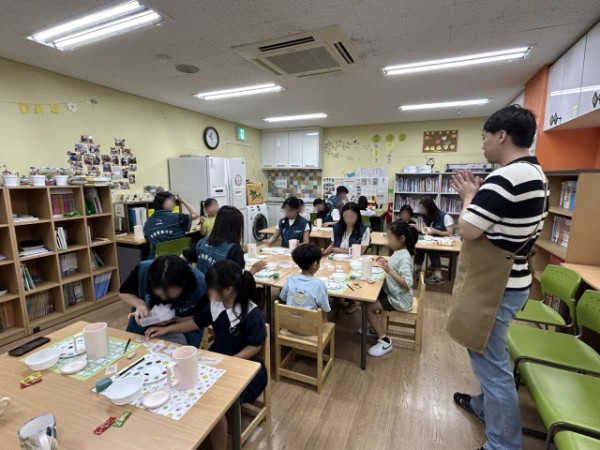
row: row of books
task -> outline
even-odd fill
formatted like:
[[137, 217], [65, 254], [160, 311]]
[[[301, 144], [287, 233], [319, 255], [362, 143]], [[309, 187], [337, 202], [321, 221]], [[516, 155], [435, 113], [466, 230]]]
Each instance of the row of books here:
[[84, 301], [84, 294], [83, 283], [80, 281], [72, 283], [63, 286], [63, 291], [65, 303], [66, 307], [80, 303]]
[[15, 319], [13, 307], [13, 302], [5, 302], [0, 305], [0, 332], [15, 326]]
[[112, 276], [112, 272], [108, 272], [104, 274], [93, 276], [94, 286], [94, 294], [96, 300], [107, 295], [110, 283]]
[[457, 197], [441, 197], [439, 207], [443, 211], [450, 213], [460, 213], [462, 209], [462, 205], [463, 203], [461, 198], [456, 196]]
[[451, 179], [449, 178], [442, 178], [441, 185], [441, 192], [444, 193], [456, 193], [456, 191], [451, 185]]
[[554, 218], [551, 236], [551, 241], [556, 243], [564, 247], [568, 247], [569, 240], [570, 236], [571, 226], [571, 220], [565, 217], [555, 216]]
[[559, 205], [563, 208], [570, 209], [570, 210], [574, 209], [576, 193], [577, 189], [577, 180], [570, 180], [568, 181], [563, 181], [561, 184], [561, 192]]
[[396, 177], [396, 184], [395, 188], [397, 192], [429, 192], [436, 193], [438, 189], [438, 177], [425, 177], [421, 178], [415, 177]]
[[133, 228], [135, 225], [139, 225], [143, 226], [146, 222], [148, 217], [148, 213], [147, 208], [143, 207], [135, 207], [133, 208], [129, 208], [129, 231], [133, 233]]
[[396, 194], [395, 200], [395, 205], [397, 205], [399, 210], [401, 206], [407, 205], [411, 206], [414, 212], [419, 212], [420, 203], [425, 197], [402, 196], [401, 194]]
[[87, 214], [102, 214], [103, 210], [102, 206], [97, 189], [95, 188], [85, 188], [84, 191], [84, 196]]
[[32, 274], [26, 264], [21, 263], [21, 269], [24, 287], [27, 292], [36, 288], [36, 284], [37, 284], [43, 281], [36, 273]]
[[68, 246], [67, 239], [67, 234], [63, 227], [57, 227], [56, 232], [57, 251], [62, 251], [67, 250]]
[[75, 253], [64, 254], [59, 256], [59, 261], [61, 276], [66, 276], [73, 275], [77, 272], [78, 266], [78, 262], [77, 257]]
[[51, 191], [51, 199], [52, 215], [55, 217], [62, 217], [66, 213], [73, 212], [77, 210], [75, 200], [75, 195], [72, 189], [56, 189]]
[[27, 296], [26, 299], [27, 312], [30, 319], [36, 319], [42, 317], [51, 313], [54, 311], [54, 307], [52, 291], [45, 291], [40, 293]]
[[91, 257], [90, 255], [91, 261], [91, 266], [92, 270], [96, 270], [100, 268], [105, 266], [104, 262], [98, 254], [98, 253], [93, 250], [91, 250]]

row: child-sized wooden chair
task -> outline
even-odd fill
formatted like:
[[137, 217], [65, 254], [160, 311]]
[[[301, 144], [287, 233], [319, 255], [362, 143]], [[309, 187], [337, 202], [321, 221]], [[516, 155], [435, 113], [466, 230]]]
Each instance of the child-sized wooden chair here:
[[422, 334], [424, 317], [424, 302], [426, 287], [424, 279], [424, 273], [422, 270], [419, 275], [419, 280], [417, 296], [413, 298], [413, 305], [411, 311], [383, 311], [383, 324], [387, 335], [394, 337], [394, 341], [407, 342], [411, 343], [415, 352], [421, 353]]
[[[278, 382], [281, 376], [316, 386], [318, 394], [322, 389], [323, 381], [331, 369], [334, 360], [335, 346], [335, 324], [331, 322], [323, 322], [322, 309], [311, 310], [284, 305], [275, 300], [274, 318], [275, 334], [275, 356], [276, 360], [275, 377]], [[287, 368], [288, 364], [294, 359], [296, 355], [309, 356], [317, 359], [317, 372], [315, 377], [303, 374]], [[289, 352], [282, 361], [282, 347], [290, 348]], [[307, 334], [304, 336], [292, 333], [288, 330], [293, 330], [297, 333]], [[329, 354], [323, 353], [329, 343]]]

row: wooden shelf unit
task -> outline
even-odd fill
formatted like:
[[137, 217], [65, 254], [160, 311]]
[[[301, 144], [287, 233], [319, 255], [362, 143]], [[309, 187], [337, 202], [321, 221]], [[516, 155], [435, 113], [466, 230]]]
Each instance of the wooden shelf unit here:
[[[18, 186], [14, 187], [0, 187], [0, 252], [7, 258], [0, 261], [0, 287], [8, 289], [8, 293], [0, 296], [0, 315], [9, 308], [15, 325], [0, 331], [0, 351], [7, 348], [15, 342], [49, 328], [58, 326], [91, 311], [108, 305], [118, 300], [119, 279], [112, 211], [111, 191], [109, 186], [85, 186], [47, 187]], [[71, 217], [53, 216], [51, 195], [60, 189], [67, 189], [74, 194], [74, 205], [81, 216]], [[48, 292], [52, 294], [53, 312], [38, 318], [30, 319], [27, 312], [27, 296]], [[18, 242], [25, 239], [42, 239], [49, 253], [19, 258]], [[89, 215], [85, 211], [84, 191], [91, 188], [96, 188], [103, 210], [103, 214]], [[71, 306], [66, 305], [64, 287], [77, 282], [83, 283], [84, 301]], [[112, 273], [107, 295], [95, 300], [93, 280], [96, 275]], [[32, 290], [26, 291], [22, 278], [22, 264], [26, 264], [29, 270], [43, 280]], [[61, 257], [72, 254], [78, 263], [75, 273], [62, 274], [60, 265]], [[55, 234], [58, 227], [63, 227], [67, 236], [68, 249], [58, 251]], [[106, 266], [94, 271], [91, 267], [91, 254], [92, 248], [102, 258]], [[13, 215], [28, 215], [37, 216], [39, 220], [23, 222], [13, 222]], [[93, 236], [108, 239], [100, 244], [88, 244], [88, 226], [92, 230]]]
[[[600, 190], [600, 171], [588, 170], [574, 171], [546, 172], [548, 179], [550, 193], [548, 213], [542, 232], [535, 246], [536, 252], [532, 259], [534, 272], [540, 275], [546, 265], [563, 261], [567, 263], [594, 266], [600, 266], [600, 251], [597, 244], [600, 233], [600, 224], [597, 219], [600, 215], [600, 203], [597, 198], [597, 194]], [[566, 247], [551, 240], [553, 226], [555, 217], [571, 220], [570, 236]], [[560, 207], [561, 187], [563, 181], [577, 180], [574, 208], [571, 210]], [[541, 298], [540, 276], [536, 276], [533, 283], [531, 294], [531, 298]]]

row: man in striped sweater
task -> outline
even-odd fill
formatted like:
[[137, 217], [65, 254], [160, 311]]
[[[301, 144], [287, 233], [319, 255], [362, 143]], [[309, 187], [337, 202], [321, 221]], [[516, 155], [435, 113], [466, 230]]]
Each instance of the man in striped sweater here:
[[459, 393], [454, 394], [454, 401], [464, 409], [476, 415], [485, 422], [487, 439], [481, 450], [520, 450], [522, 431], [518, 399], [507, 350], [507, 338], [508, 326], [527, 301], [532, 280], [526, 257], [539, 234], [546, 214], [544, 210], [545, 177], [536, 158], [530, 155], [528, 149], [532, 144], [536, 130], [535, 116], [529, 110], [513, 105], [497, 111], [485, 122], [483, 134], [483, 150], [487, 161], [501, 166], [483, 181], [468, 171], [461, 171], [454, 176], [453, 185], [463, 200], [463, 210], [459, 220], [460, 235], [466, 240], [475, 240], [484, 235], [492, 244], [515, 253], [533, 235], [532, 239], [516, 256], [487, 346], [482, 353], [468, 350], [473, 370], [481, 385], [481, 393], [475, 396]]

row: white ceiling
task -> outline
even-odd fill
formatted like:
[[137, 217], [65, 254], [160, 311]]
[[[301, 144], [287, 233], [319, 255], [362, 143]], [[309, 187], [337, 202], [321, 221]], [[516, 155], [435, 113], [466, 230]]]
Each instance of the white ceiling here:
[[[600, 1], [594, 0], [262, 0], [148, 0], [144, 2], [174, 19], [160, 26], [117, 37], [69, 52], [61, 52], [27, 40], [26, 36], [62, 22], [120, 2], [96, 0], [2, 0], [0, 19], [0, 56], [106, 86], [261, 129], [281, 127], [281, 123], [267, 126], [262, 117], [318, 112], [328, 112], [329, 118], [308, 125], [333, 126], [483, 116], [508, 103], [522, 90], [525, 82], [541, 67], [555, 60], [600, 19]], [[279, 79], [260, 70], [233, 51], [230, 47], [288, 35], [335, 24], [341, 25], [366, 65], [355, 71], [297, 79]], [[384, 78], [380, 70], [383, 66], [514, 47], [533, 44], [533, 50], [526, 60], [434, 73]], [[207, 102], [192, 97], [196, 92], [228, 88], [276, 81], [287, 89], [277, 94]], [[399, 112], [397, 105], [477, 98], [492, 97], [492, 102], [487, 106], [431, 111]], [[173, 69], [176, 62], [200, 66], [198, 74], [183, 75]], [[172, 59], [168, 62], [160, 62], [156, 54], [168, 54]]]

